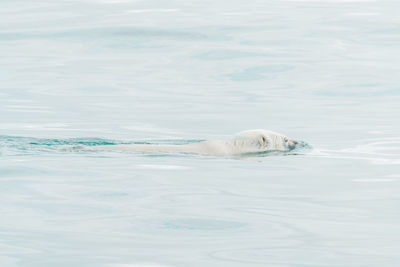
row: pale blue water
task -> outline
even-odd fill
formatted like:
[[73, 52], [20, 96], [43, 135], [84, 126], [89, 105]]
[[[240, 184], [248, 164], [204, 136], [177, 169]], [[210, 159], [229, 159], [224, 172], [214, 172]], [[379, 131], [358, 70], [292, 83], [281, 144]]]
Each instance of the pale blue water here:
[[[127, 0], [33, 1], [1, 0], [0, 8], [0, 266], [97, 266], [134, 267], [247, 266], [400, 266], [400, 81], [400, 22], [398, 1], [326, 0], [271, 1], [131, 1]], [[270, 129], [310, 143], [314, 149], [299, 153], [228, 158], [181, 155], [151, 155], [90, 151], [93, 145], [141, 142], [183, 143], [197, 140], [229, 138], [236, 132], [256, 128]]]

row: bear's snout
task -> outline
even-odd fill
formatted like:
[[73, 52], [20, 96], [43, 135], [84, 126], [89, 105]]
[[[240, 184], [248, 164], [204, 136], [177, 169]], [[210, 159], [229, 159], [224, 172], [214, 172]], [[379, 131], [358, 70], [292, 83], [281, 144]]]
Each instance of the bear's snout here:
[[292, 140], [288, 143], [288, 148], [291, 150], [296, 148], [296, 146], [300, 143], [298, 141]]

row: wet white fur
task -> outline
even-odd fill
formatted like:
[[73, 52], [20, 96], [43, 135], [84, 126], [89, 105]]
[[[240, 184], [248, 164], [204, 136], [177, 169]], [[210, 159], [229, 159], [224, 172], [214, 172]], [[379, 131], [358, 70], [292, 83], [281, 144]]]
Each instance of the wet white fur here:
[[97, 146], [98, 149], [117, 150], [124, 151], [151, 153], [186, 153], [210, 155], [230, 155], [250, 153], [255, 153], [271, 151], [287, 151], [293, 149], [297, 143], [296, 141], [292, 140], [281, 134], [266, 130], [260, 130], [249, 130], [238, 133], [233, 139], [228, 141], [218, 140], [212, 140], [199, 142], [183, 145], [164, 145], [142, 144], [118, 145]]

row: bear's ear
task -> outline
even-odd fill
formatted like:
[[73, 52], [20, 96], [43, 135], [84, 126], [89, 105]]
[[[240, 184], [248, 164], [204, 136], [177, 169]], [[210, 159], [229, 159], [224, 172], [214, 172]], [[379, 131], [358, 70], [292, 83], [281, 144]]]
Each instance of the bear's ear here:
[[260, 134], [258, 139], [260, 146], [265, 147], [267, 146], [268, 142], [268, 141], [267, 137], [262, 134]]

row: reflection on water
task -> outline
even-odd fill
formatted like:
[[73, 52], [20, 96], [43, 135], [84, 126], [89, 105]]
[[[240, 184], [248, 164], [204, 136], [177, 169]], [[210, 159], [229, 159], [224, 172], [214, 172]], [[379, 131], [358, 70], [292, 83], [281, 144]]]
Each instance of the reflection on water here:
[[[399, 66], [398, 3], [393, 1], [233, 1], [137, 1], [123, 0], [37, 1], [27, 2], [2, 0], [0, 7], [0, 102], [0, 266], [110, 266], [114, 267], [245, 266], [399, 266], [400, 215], [398, 211], [400, 190]], [[182, 144], [208, 139], [230, 139], [233, 133], [260, 128], [276, 131], [313, 145], [286, 153], [270, 153], [232, 157], [210, 157], [195, 155], [122, 153], [90, 150], [93, 146], [138, 143]]]

